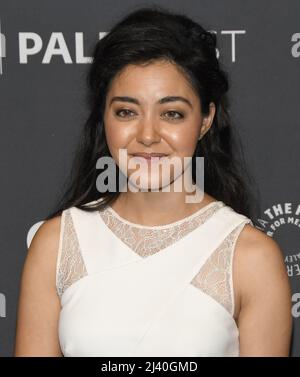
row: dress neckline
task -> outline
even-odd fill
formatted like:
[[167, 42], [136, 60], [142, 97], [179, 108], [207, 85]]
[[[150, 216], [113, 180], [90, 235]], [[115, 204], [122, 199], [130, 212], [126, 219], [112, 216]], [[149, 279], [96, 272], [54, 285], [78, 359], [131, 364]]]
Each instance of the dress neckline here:
[[130, 226], [143, 229], [153, 230], [166, 229], [178, 225], [187, 221], [191, 220], [198, 215], [205, 212], [212, 207], [217, 206], [222, 206], [225, 204], [221, 201], [212, 201], [203, 207], [199, 209], [190, 215], [176, 221], [166, 224], [149, 226], [136, 223], [130, 221], [121, 216], [109, 205], [106, 206], [106, 209], [115, 217], [122, 222]]

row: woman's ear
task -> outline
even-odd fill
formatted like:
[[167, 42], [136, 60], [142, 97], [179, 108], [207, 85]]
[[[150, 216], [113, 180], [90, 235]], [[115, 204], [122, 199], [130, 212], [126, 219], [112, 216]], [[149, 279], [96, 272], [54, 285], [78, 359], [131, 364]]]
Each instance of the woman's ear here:
[[209, 106], [209, 114], [204, 117], [203, 118], [200, 133], [199, 140], [203, 137], [205, 133], [209, 130], [213, 123], [214, 115], [215, 117], [216, 107], [215, 105], [212, 101]]

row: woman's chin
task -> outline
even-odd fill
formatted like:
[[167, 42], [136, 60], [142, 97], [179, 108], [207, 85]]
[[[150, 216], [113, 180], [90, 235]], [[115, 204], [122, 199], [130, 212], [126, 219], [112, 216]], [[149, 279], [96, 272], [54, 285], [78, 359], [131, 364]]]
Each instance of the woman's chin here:
[[153, 178], [151, 179], [145, 179], [141, 181], [143, 182], [136, 182], [129, 179], [128, 182], [129, 190], [132, 191], [137, 192], [135, 191], [156, 192], [163, 190], [161, 189], [163, 188], [170, 185], [170, 181], [166, 182], [161, 182], [161, 180]]

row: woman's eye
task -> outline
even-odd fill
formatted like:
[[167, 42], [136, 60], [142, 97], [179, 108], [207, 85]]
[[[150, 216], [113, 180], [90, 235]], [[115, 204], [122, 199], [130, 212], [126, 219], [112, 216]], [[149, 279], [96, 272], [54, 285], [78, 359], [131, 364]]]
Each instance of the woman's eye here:
[[134, 113], [130, 110], [126, 109], [122, 109], [120, 110], [115, 112], [116, 115], [122, 117], [120, 118], [128, 117], [126, 116], [130, 114], [128, 113], [132, 113], [132, 114]]
[[176, 120], [182, 119], [184, 117], [183, 114], [180, 113], [176, 111], [169, 111], [164, 114], [169, 114], [169, 116], [167, 116], [167, 119]]
[[[179, 120], [185, 117], [184, 116], [184, 115], [176, 111], [169, 111], [165, 113], [164, 114], [168, 120]], [[128, 109], [121, 109], [115, 112], [115, 114], [119, 117], [123, 118], [127, 118], [135, 115], [136, 114], [132, 111]]]

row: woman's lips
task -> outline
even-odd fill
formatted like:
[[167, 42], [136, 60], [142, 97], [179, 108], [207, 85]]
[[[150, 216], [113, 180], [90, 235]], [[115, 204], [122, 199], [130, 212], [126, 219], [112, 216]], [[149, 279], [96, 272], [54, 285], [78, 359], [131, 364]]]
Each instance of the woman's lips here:
[[167, 157], [167, 155], [148, 155], [140, 154], [136, 154], [132, 156], [139, 161], [140, 160], [150, 162], [157, 162]]
[[136, 153], [138, 154], [133, 154], [134, 157], [141, 157], [148, 158], [159, 157], [159, 158], [167, 156], [165, 154], [157, 153], [150, 153], [152, 154], [144, 153]]

